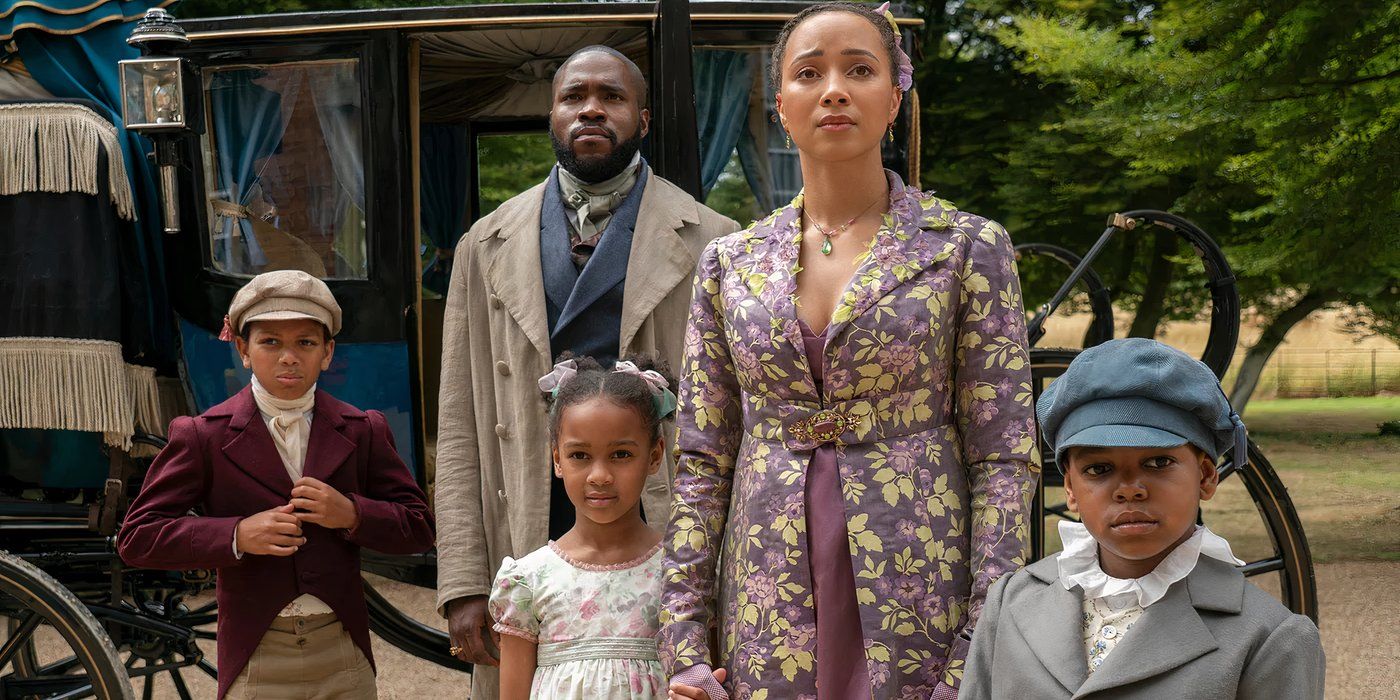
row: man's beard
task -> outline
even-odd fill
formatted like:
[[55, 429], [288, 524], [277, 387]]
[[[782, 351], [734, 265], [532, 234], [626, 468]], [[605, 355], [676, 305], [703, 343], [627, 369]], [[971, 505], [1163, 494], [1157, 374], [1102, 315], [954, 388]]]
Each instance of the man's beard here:
[[614, 148], [606, 155], [601, 157], [592, 157], [582, 160], [575, 155], [569, 143], [561, 141], [550, 129], [550, 139], [559, 165], [581, 181], [592, 184], [608, 180], [622, 173], [639, 150], [643, 136], [639, 125], [634, 137], [618, 142], [615, 132], [610, 132], [609, 136]]

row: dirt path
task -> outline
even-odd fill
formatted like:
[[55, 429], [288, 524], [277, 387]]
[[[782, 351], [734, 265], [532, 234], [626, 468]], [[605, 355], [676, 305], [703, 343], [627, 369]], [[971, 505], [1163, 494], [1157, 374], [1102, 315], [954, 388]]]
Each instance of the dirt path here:
[[[1400, 617], [1400, 562], [1344, 562], [1320, 565], [1317, 569], [1323, 639], [1327, 657], [1327, 699], [1332, 700], [1365, 700], [1400, 697], [1400, 627], [1395, 624]], [[380, 671], [378, 679], [379, 697], [383, 700], [467, 699], [469, 692], [469, 676], [407, 655], [376, 638], [373, 645]], [[386, 584], [381, 590], [400, 607], [426, 622], [442, 626], [434, 611], [432, 591], [399, 584]], [[187, 675], [193, 696], [201, 699], [214, 697], [214, 684], [198, 673]], [[162, 686], [154, 697], [173, 700], [177, 697], [173, 690]]]

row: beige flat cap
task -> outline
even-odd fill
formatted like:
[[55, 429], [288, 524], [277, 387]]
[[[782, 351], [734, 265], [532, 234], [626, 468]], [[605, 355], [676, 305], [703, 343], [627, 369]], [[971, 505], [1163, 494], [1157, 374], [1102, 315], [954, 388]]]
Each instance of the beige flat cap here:
[[236, 293], [230, 305], [225, 328], [227, 335], [241, 334], [246, 323], [257, 320], [286, 320], [307, 318], [319, 321], [329, 329], [331, 336], [338, 334], [341, 328], [342, 310], [327, 285], [315, 276], [299, 270], [279, 270], [258, 275]]

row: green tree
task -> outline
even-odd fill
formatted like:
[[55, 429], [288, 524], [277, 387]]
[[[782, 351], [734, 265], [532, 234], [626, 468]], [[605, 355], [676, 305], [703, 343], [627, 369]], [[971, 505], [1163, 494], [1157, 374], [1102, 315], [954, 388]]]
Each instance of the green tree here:
[[[1394, 297], [1400, 282], [1400, 234], [1391, 223], [1400, 209], [1397, 167], [1400, 142], [1400, 5], [1362, 1], [1220, 2], [1189, 0], [1156, 4], [1082, 1], [925, 3], [931, 53], [920, 66], [927, 132], [925, 154], [926, 182], [971, 188], [949, 194], [1003, 219], [1020, 240], [1050, 240], [1082, 251], [1106, 213], [1127, 207], [1168, 209], [1193, 219], [1223, 243], [1240, 278], [1243, 300], [1265, 318], [1264, 336], [1248, 351], [1231, 396], [1239, 404], [1246, 402], [1268, 357], [1294, 324], [1315, 309], [1342, 302], [1362, 308], [1359, 325], [1382, 330], [1396, 326]], [[1160, 239], [1142, 243], [1101, 270], [1138, 307], [1132, 334], [1150, 335], [1163, 317], [1185, 314], [1203, 297], [1184, 293], [1190, 281], [1174, 278], [1181, 259]], [[1166, 303], [1169, 289], [1179, 308]]]

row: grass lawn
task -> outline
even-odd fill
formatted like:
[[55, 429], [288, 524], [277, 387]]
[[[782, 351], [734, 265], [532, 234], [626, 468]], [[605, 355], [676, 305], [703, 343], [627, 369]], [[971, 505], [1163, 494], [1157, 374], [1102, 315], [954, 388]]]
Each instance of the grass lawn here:
[[1317, 562], [1380, 560], [1400, 561], [1400, 436], [1379, 436], [1378, 423], [1400, 419], [1400, 397], [1323, 399], [1285, 399], [1250, 403], [1244, 417], [1253, 437], [1284, 482], [1304, 524], [1312, 553]]

